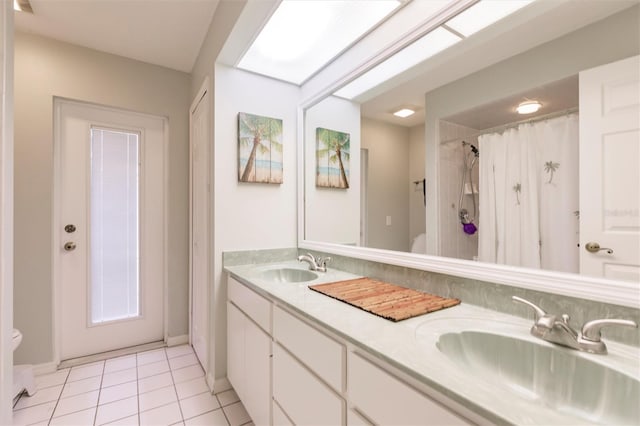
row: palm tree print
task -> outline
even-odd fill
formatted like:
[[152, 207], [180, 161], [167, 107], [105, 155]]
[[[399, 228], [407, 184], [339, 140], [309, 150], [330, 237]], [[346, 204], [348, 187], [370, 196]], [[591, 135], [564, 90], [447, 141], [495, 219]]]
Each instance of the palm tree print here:
[[283, 127], [282, 120], [239, 112], [238, 119], [239, 125], [238, 129], [239, 141], [239, 182], [282, 183], [282, 137]]
[[521, 185], [522, 184], [518, 183], [512, 187], [513, 190], [516, 194], [517, 201], [517, 205], [520, 205], [519, 195], [521, 192]]
[[[316, 135], [317, 147], [316, 154], [317, 162], [316, 185], [319, 186], [338, 188], [349, 188], [348, 178], [350, 154], [350, 134], [322, 128], [316, 128]], [[335, 175], [337, 172], [337, 179]]]
[[554, 172], [559, 168], [560, 164], [552, 161], [549, 161], [545, 162], [545, 172], [549, 174], [550, 175], [547, 184], [551, 184], [554, 176]]

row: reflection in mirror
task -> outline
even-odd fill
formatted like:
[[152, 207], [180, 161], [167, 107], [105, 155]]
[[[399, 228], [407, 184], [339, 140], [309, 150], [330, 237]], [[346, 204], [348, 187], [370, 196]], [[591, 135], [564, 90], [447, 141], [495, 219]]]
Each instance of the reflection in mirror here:
[[[599, 101], [586, 83], [592, 74], [583, 71], [640, 55], [640, 8], [637, 1], [566, 2], [547, 13], [528, 13], [540, 4], [536, 1], [519, 14], [462, 41], [401, 75], [350, 99], [331, 95], [305, 111], [305, 240], [337, 243], [576, 273], [625, 280], [640, 280], [639, 198], [638, 129], [618, 145], [625, 148], [589, 155], [588, 136], [599, 131], [582, 117]], [[314, 134], [318, 126], [351, 134], [350, 189], [344, 190], [315, 187], [317, 141]], [[637, 82], [609, 89], [611, 94], [618, 93], [620, 105], [638, 111]], [[604, 247], [614, 243], [609, 234], [630, 234], [608, 258], [606, 250], [594, 254], [585, 250], [586, 242], [597, 241]], [[585, 180], [585, 161], [599, 161], [606, 156], [598, 180]], [[542, 108], [528, 115], [519, 115], [515, 109], [520, 103], [538, 100]], [[406, 118], [397, 118], [392, 112], [409, 107], [417, 112]], [[608, 196], [599, 201], [592, 197], [597, 187]], [[593, 223], [604, 223], [604, 232], [595, 233]], [[592, 211], [599, 211], [603, 217], [593, 219]], [[637, 78], [640, 71], [631, 69], [631, 78]]]

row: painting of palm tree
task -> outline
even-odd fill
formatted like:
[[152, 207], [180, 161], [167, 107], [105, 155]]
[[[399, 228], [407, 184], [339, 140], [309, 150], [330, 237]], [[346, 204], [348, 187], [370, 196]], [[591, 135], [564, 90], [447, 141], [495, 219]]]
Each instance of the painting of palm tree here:
[[320, 187], [341, 188], [345, 189], [349, 187], [350, 134], [322, 128], [316, 128], [316, 135], [317, 148], [316, 153], [317, 165], [316, 180], [316, 186]]
[[283, 120], [244, 113], [239, 113], [238, 118], [239, 162], [239, 182], [276, 183], [283, 183], [283, 163], [282, 142]]

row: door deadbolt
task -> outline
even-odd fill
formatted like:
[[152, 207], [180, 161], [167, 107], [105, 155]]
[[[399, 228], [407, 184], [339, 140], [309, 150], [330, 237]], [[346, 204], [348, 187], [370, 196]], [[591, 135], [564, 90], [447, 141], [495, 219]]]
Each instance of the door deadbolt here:
[[65, 232], [70, 233], [72, 233], [76, 231], [76, 226], [72, 224], [69, 224], [64, 227]]
[[607, 252], [609, 254], [613, 254], [613, 250], [609, 248], [601, 248], [598, 242], [590, 242], [585, 245], [585, 249], [589, 252], [592, 253], [596, 253], [603, 250]]
[[71, 251], [75, 250], [76, 246], [77, 245], [73, 242], [66, 242], [64, 245], [64, 250], [67, 251]]

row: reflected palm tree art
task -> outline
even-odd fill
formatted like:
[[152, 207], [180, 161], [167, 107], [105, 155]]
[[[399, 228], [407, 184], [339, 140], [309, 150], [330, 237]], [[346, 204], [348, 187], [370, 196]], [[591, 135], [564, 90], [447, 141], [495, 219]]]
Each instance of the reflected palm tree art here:
[[239, 182], [283, 183], [283, 169], [282, 164], [283, 160], [282, 145], [283, 121], [278, 119], [243, 113], [238, 114], [239, 162]]
[[348, 179], [349, 175], [350, 145], [350, 134], [322, 128], [316, 128], [316, 140], [317, 144], [316, 157], [317, 161], [316, 182], [316, 187], [344, 188], [343, 189], [349, 188], [349, 183]]

